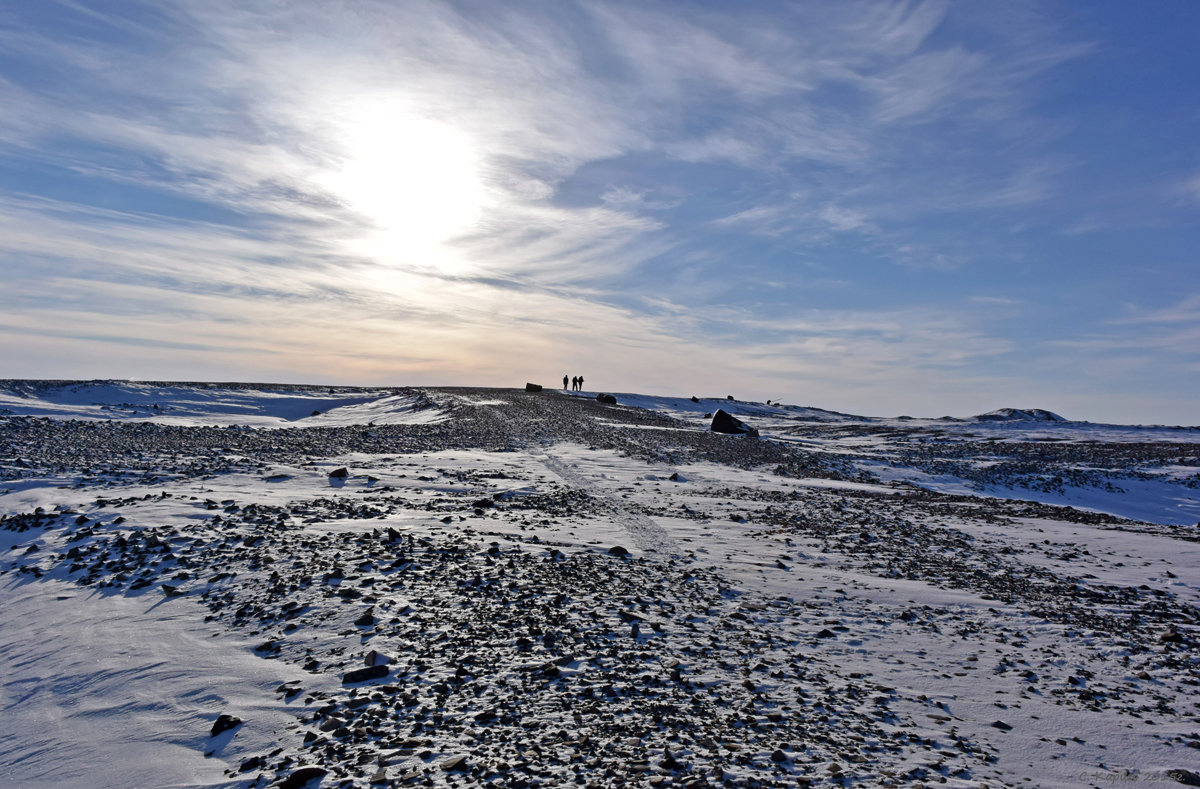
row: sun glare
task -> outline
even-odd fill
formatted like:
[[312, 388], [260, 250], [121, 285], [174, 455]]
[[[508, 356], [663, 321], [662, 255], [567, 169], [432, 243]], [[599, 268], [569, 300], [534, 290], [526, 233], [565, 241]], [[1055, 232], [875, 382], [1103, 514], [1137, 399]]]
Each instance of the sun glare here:
[[480, 217], [486, 199], [481, 174], [482, 164], [478, 149], [468, 134], [450, 124], [382, 104], [347, 114], [339, 143], [345, 157], [342, 168], [325, 178], [325, 185], [349, 207], [369, 220], [375, 230], [357, 244], [358, 250], [386, 262], [445, 266], [450, 257], [441, 247], [442, 243], [469, 230]]

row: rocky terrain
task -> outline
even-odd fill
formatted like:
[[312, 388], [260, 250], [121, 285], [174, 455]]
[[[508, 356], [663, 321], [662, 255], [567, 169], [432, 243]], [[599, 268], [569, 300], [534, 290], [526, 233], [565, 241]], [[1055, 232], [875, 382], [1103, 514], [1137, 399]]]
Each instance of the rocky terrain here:
[[[153, 725], [192, 729], [178, 735], [213, 768], [170, 780], [127, 768], [132, 785], [275, 786], [1109, 786], [1114, 780], [1200, 784], [1200, 530], [1192, 519], [1200, 485], [1200, 447], [1191, 431], [1095, 430], [1053, 420], [1053, 436], [1004, 421], [986, 425], [863, 419], [809, 420], [785, 407], [617, 396], [616, 406], [565, 393], [486, 389], [388, 390], [405, 419], [335, 420], [340, 408], [290, 404], [291, 420], [268, 428], [164, 423], [162, 414], [181, 413], [153, 385], [85, 418], [20, 406], [54, 387], [25, 384], [0, 417], [0, 589], [6, 601], [48, 600], [36, 615], [52, 618], [63, 604], [101, 616], [101, 601], [128, 601], [148, 640], [168, 624], [270, 668], [277, 681], [232, 677], [228, 688], [174, 701], [175, 717], [157, 710]], [[34, 631], [12, 613], [3, 628], [5, 751], [0, 768], [15, 785], [69, 785], [70, 748], [30, 735], [34, 704], [70, 723], [91, 682], [55, 692], [55, 653], [73, 649], [68, 631], [37, 662]], [[762, 428], [760, 438], [712, 433], [703, 419], [719, 406]], [[116, 689], [103, 714], [116, 725], [133, 713]], [[1157, 521], [1121, 516], [1140, 491]], [[1075, 494], [1118, 504], [1085, 509], [1054, 502]], [[289, 396], [352, 397], [354, 392], [297, 388]], [[81, 760], [101, 746], [75, 743]]]

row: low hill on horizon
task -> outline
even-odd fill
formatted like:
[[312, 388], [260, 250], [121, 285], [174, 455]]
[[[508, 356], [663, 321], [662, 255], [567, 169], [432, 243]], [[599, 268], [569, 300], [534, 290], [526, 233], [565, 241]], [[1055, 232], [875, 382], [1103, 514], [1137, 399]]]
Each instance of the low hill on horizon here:
[[[412, 421], [415, 403], [407, 399], [417, 392], [486, 389], [482, 387], [364, 386], [254, 382], [144, 381], [113, 379], [74, 380], [0, 379], [0, 413], [76, 418], [173, 420], [177, 424], [208, 417], [222, 424], [241, 424], [260, 427], [287, 423], [330, 424], [330, 411], [338, 411], [337, 420], [345, 424], [385, 420]], [[763, 403], [719, 397], [662, 396], [612, 392], [622, 403], [657, 410], [708, 413], [719, 407], [738, 416], [828, 422], [915, 421], [968, 422], [1070, 422], [1055, 412], [1038, 408], [1003, 408], [966, 417], [864, 416], [817, 407], [769, 402]], [[566, 392], [548, 387], [544, 393], [591, 397], [599, 392]]]

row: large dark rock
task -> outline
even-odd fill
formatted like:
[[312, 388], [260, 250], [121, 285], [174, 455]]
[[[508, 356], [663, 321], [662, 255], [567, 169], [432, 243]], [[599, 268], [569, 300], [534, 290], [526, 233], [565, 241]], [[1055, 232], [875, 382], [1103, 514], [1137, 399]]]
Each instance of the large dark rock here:
[[389, 675], [389, 668], [385, 665], [375, 665], [350, 671], [343, 675], [342, 684], [352, 684], [381, 678]]
[[234, 716], [222, 713], [215, 721], [210, 731], [210, 735], [214, 737], [226, 731], [233, 729], [242, 724], [242, 720]]
[[711, 431], [715, 432], [738, 435], [759, 436], [759, 431], [719, 408], [712, 416]]
[[467, 757], [463, 755], [449, 757], [441, 763], [441, 769], [446, 772], [461, 771], [465, 771], [468, 767], [468, 761]]
[[280, 789], [302, 789], [315, 779], [323, 777], [328, 774], [328, 771], [322, 768], [313, 766], [305, 766], [299, 768], [288, 775], [288, 776], [274, 785]]
[[617, 403], [615, 396], [605, 393], [600, 393], [596, 395], [596, 400], [603, 404], [610, 405], [616, 405]]
[[539, 392], [543, 391], [543, 387], [541, 385], [527, 382], [525, 386], [525, 392]]

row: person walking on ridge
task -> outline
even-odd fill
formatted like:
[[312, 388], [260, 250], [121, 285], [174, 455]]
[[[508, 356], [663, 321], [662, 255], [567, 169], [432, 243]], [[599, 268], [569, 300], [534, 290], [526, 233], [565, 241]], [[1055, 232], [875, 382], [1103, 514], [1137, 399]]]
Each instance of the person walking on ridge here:
[[563, 381], [563, 388], [565, 392], [567, 390], [568, 382], [568, 376], [564, 374]]

